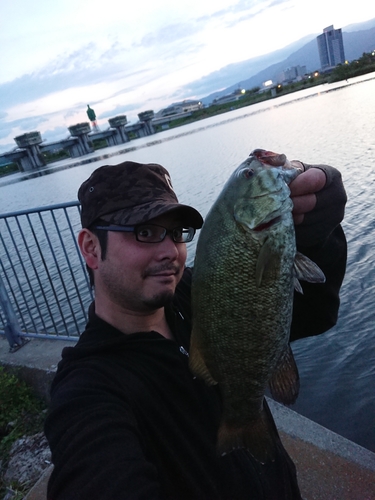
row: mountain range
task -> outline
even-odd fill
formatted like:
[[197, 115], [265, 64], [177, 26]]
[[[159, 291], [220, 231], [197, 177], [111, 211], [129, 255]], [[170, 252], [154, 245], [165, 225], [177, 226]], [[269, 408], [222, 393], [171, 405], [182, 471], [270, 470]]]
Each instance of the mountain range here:
[[[200, 80], [202, 88], [214, 79], [222, 90], [214, 92], [200, 100], [206, 105], [211, 103], [214, 99], [231, 93], [238, 88], [251, 89], [260, 85], [267, 80], [276, 81], [279, 74], [283, 71], [294, 66], [306, 66], [307, 73], [320, 70], [320, 61], [317, 42], [318, 33], [309, 35], [290, 45], [266, 55], [228, 65]], [[364, 52], [368, 53], [375, 50], [375, 18], [366, 22], [349, 25], [342, 29], [343, 41], [346, 60], [351, 61], [361, 57]], [[228, 82], [237, 82], [232, 84]]]

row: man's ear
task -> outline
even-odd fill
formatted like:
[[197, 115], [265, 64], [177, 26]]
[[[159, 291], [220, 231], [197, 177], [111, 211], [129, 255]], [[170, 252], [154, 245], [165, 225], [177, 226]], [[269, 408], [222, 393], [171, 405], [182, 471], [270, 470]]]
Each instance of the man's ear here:
[[92, 269], [98, 269], [98, 263], [101, 257], [101, 249], [99, 241], [96, 235], [89, 230], [85, 228], [79, 232], [78, 237], [78, 244], [82, 255], [88, 267]]

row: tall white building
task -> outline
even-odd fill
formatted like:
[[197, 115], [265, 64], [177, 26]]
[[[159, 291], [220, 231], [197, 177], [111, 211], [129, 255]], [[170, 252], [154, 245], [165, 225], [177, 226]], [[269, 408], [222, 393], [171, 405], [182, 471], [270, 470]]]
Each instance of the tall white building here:
[[319, 54], [320, 58], [321, 68], [324, 71], [332, 68], [340, 64], [345, 63], [345, 55], [344, 50], [342, 33], [341, 29], [334, 29], [333, 24], [323, 30], [323, 34], [319, 35], [317, 39]]

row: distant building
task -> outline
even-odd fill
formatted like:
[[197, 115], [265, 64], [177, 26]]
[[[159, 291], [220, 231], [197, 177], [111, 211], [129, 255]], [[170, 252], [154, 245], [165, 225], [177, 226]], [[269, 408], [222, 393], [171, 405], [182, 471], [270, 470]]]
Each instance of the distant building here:
[[192, 112], [203, 108], [203, 105], [201, 101], [193, 100], [185, 100], [178, 103], [174, 103], [166, 108], [163, 109], [156, 113], [152, 121], [152, 125], [161, 125], [167, 127], [169, 122], [183, 117], [190, 116]]
[[339, 64], [345, 63], [345, 55], [344, 50], [342, 33], [341, 29], [334, 29], [333, 25], [324, 29], [322, 34], [317, 37], [318, 49], [320, 58], [321, 68], [324, 71], [333, 68]]
[[166, 108], [159, 111], [155, 116], [155, 118], [170, 116], [194, 111], [203, 108], [201, 101], [193, 100], [185, 100], [178, 103], [174, 103]]
[[235, 91], [230, 94], [225, 95], [220, 97], [213, 100], [212, 105], [216, 105], [228, 103], [237, 101], [244, 97], [245, 93], [245, 90], [241, 89], [236, 89]]
[[268, 80], [263, 82], [261, 87], [258, 92], [260, 94], [264, 93], [273, 88], [276, 84], [271, 80]]
[[301, 66], [297, 65], [282, 71], [278, 77], [278, 81], [281, 82], [289, 82], [298, 81], [302, 79], [306, 73], [306, 66]]

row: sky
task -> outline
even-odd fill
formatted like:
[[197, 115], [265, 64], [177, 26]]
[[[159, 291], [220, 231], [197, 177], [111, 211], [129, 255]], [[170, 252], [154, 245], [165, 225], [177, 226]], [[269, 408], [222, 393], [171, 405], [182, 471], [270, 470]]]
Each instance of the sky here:
[[320, 34], [326, 26], [334, 25], [336, 29], [375, 18], [373, 0], [358, 0], [346, 3], [341, 0], [207, 0], [149, 0], [126, 2], [122, 0], [3, 0], [0, 5], [0, 154], [16, 147], [14, 136], [37, 130], [45, 141], [59, 140], [69, 136], [68, 126], [87, 121], [87, 103], [95, 110], [100, 128], [104, 130], [109, 127], [108, 118], [124, 113], [130, 123], [137, 123], [139, 112], [151, 110], [157, 111], [173, 103], [188, 99], [199, 99], [221, 89], [212, 77], [213, 73], [230, 64], [267, 54], [311, 34]]

